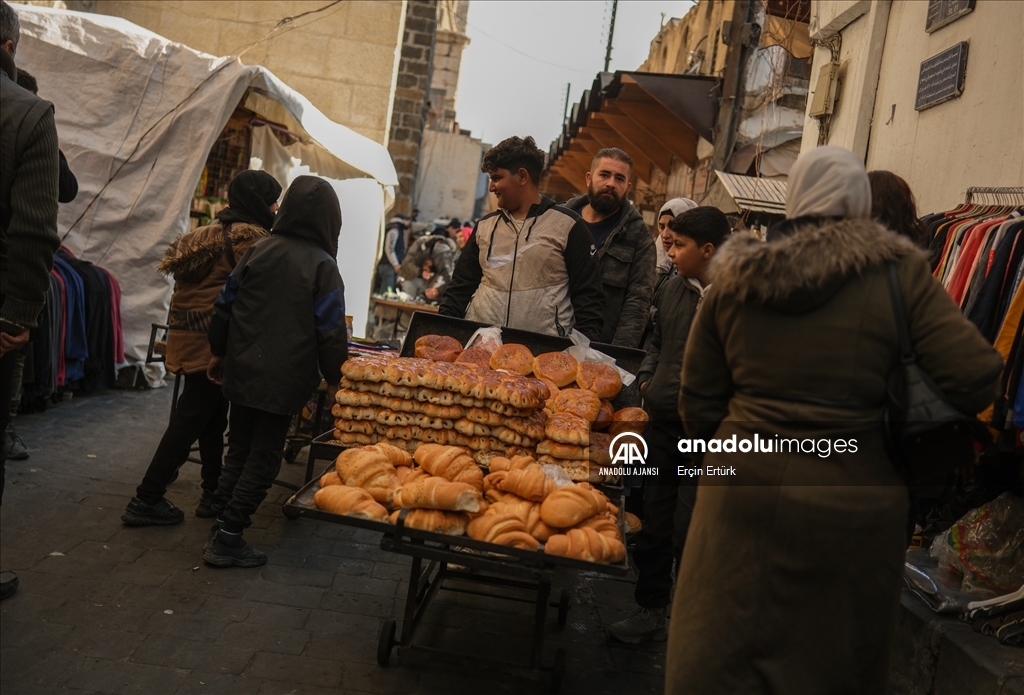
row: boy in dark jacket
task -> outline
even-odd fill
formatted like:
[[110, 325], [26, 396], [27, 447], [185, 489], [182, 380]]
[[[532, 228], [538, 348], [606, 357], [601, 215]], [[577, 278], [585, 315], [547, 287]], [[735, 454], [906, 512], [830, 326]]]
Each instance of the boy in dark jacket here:
[[253, 567], [265, 564], [268, 557], [245, 542], [241, 535], [279, 472], [285, 440], [292, 416], [299, 412], [324, 375], [330, 384], [339, 381], [341, 364], [347, 359], [344, 289], [336, 261], [342, 217], [338, 197], [327, 181], [313, 176], [300, 176], [293, 182], [282, 203], [269, 238], [255, 243], [244, 255], [225, 284], [217, 300], [209, 334], [212, 358], [207, 372], [211, 380], [223, 383], [223, 393], [231, 404], [229, 444], [214, 501], [219, 529], [204, 549], [203, 559], [211, 565]]
[[730, 232], [729, 220], [715, 207], [697, 207], [679, 214], [667, 225], [673, 239], [668, 253], [679, 275], [664, 282], [656, 300], [658, 316], [650, 349], [637, 374], [649, 423], [643, 435], [650, 452], [648, 459], [658, 462], [659, 477], [646, 483], [644, 495], [644, 525], [637, 537], [633, 558], [639, 574], [634, 596], [640, 609], [629, 617], [610, 626], [609, 633], [621, 642], [636, 643], [667, 638], [667, 609], [673, 589], [671, 574], [673, 564], [681, 555], [696, 493], [696, 484], [678, 478], [677, 466], [684, 463], [677, 449], [678, 441], [686, 436], [677, 408], [683, 358], [690, 327], [709, 284], [708, 271], [711, 257]]

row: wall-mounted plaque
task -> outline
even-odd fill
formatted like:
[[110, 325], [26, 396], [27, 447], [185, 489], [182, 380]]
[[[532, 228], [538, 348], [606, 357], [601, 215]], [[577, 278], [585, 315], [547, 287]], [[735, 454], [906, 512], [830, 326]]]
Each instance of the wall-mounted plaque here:
[[915, 110], [921, 111], [960, 96], [963, 91], [968, 49], [968, 42], [961, 42], [922, 62], [920, 69], [915, 106]]
[[926, 22], [926, 32], [931, 33], [973, 11], [975, 4], [975, 0], [929, 0], [928, 4]]

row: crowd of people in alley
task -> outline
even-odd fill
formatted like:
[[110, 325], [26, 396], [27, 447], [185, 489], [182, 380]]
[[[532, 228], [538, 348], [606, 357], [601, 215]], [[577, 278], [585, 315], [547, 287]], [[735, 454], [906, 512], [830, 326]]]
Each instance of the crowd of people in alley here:
[[[910, 187], [892, 172], [867, 172], [862, 160], [846, 149], [825, 145], [804, 153], [790, 172], [784, 219], [768, 230], [766, 242], [740, 231], [722, 210], [683, 197], [667, 200], [650, 227], [630, 198], [634, 161], [624, 149], [606, 148], [595, 153], [580, 197], [556, 202], [539, 190], [546, 155], [530, 137], [509, 137], [486, 152], [482, 162], [497, 209], [468, 226], [456, 218], [421, 225], [414, 215], [388, 220], [373, 291], [395, 289], [438, 306], [441, 315], [554, 336], [581, 334], [594, 343], [645, 350], [637, 381], [650, 424], [644, 436], [663, 473], [644, 484], [641, 530], [634, 541], [636, 611], [608, 628], [611, 638], [628, 643], [667, 639], [666, 692], [884, 692], [886, 685], [890, 627], [900, 588], [909, 509], [907, 486], [892, 463], [880, 415], [891, 371], [901, 358], [890, 294], [900, 293], [917, 362], [952, 405], [966, 414], [978, 413], [994, 399], [1002, 360], [931, 275]], [[230, 183], [228, 205], [213, 222], [173, 240], [156, 271], [173, 277], [166, 367], [183, 378], [183, 389], [149, 467], [138, 461], [138, 486], [121, 519], [132, 527], [184, 524], [187, 514], [167, 498], [167, 488], [198, 441], [203, 489], [193, 514], [212, 525], [201, 557], [214, 567], [259, 567], [268, 561], [243, 535], [280, 470], [288, 427], [323, 378], [335, 383], [348, 353], [344, 284], [336, 262], [349, 234], [338, 198], [327, 180], [301, 175], [286, 188], [266, 172], [244, 171]], [[35, 330], [58, 244], [57, 214], [64, 180], [52, 105], [18, 84], [18, 20], [12, 6], [0, 1], [0, 96], [4, 105], [0, 135], [2, 255], [0, 270], [0, 417], [8, 426], [18, 357]], [[676, 464], [741, 465], [743, 453], [680, 454], [676, 444], [683, 438], [753, 437], [760, 422], [787, 436], [829, 436], [828, 423], [855, 423], [861, 448], [824, 459], [812, 453], [768, 454], [756, 458], [756, 486], [700, 485], [675, 475]], [[2, 597], [15, 593], [18, 577], [4, 573]], [[14, 457], [5, 441], [2, 464]], [[786, 482], [813, 478], [813, 486]]]

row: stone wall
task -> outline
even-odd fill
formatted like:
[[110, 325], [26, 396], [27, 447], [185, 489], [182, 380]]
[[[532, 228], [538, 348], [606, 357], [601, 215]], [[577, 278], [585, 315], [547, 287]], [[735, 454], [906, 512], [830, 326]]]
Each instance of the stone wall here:
[[396, 214], [409, 214], [415, 197], [421, 142], [429, 104], [429, 87], [431, 82], [433, 53], [437, 26], [437, 0], [407, 0], [405, 27], [397, 79], [388, 145], [399, 179], [399, 189], [396, 193], [396, 201], [392, 212]]

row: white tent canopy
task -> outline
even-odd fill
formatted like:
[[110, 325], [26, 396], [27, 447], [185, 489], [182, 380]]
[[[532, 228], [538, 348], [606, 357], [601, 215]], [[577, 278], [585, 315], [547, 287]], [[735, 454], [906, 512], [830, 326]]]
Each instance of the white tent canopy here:
[[296, 174], [310, 172], [332, 180], [342, 202], [344, 221], [338, 263], [346, 283], [346, 304], [356, 326], [365, 326], [370, 286], [381, 231], [398, 179], [387, 148], [333, 121], [263, 67], [243, 65], [237, 58], [211, 56], [171, 41], [120, 18], [16, 4], [22, 34], [16, 62], [38, 78], [40, 96], [54, 102], [60, 144], [80, 184], [77, 199], [61, 208], [58, 226], [66, 247], [77, 257], [107, 268], [121, 284], [126, 359], [134, 364], [144, 361], [152, 323], [164, 323], [172, 286], [155, 271], [161, 254], [174, 237], [188, 230], [190, 204], [209, 151], [242, 98], [246, 107], [304, 137], [302, 142], [284, 149], [274, 138], [254, 138], [253, 155], [268, 160], [266, 168], [286, 186]]

